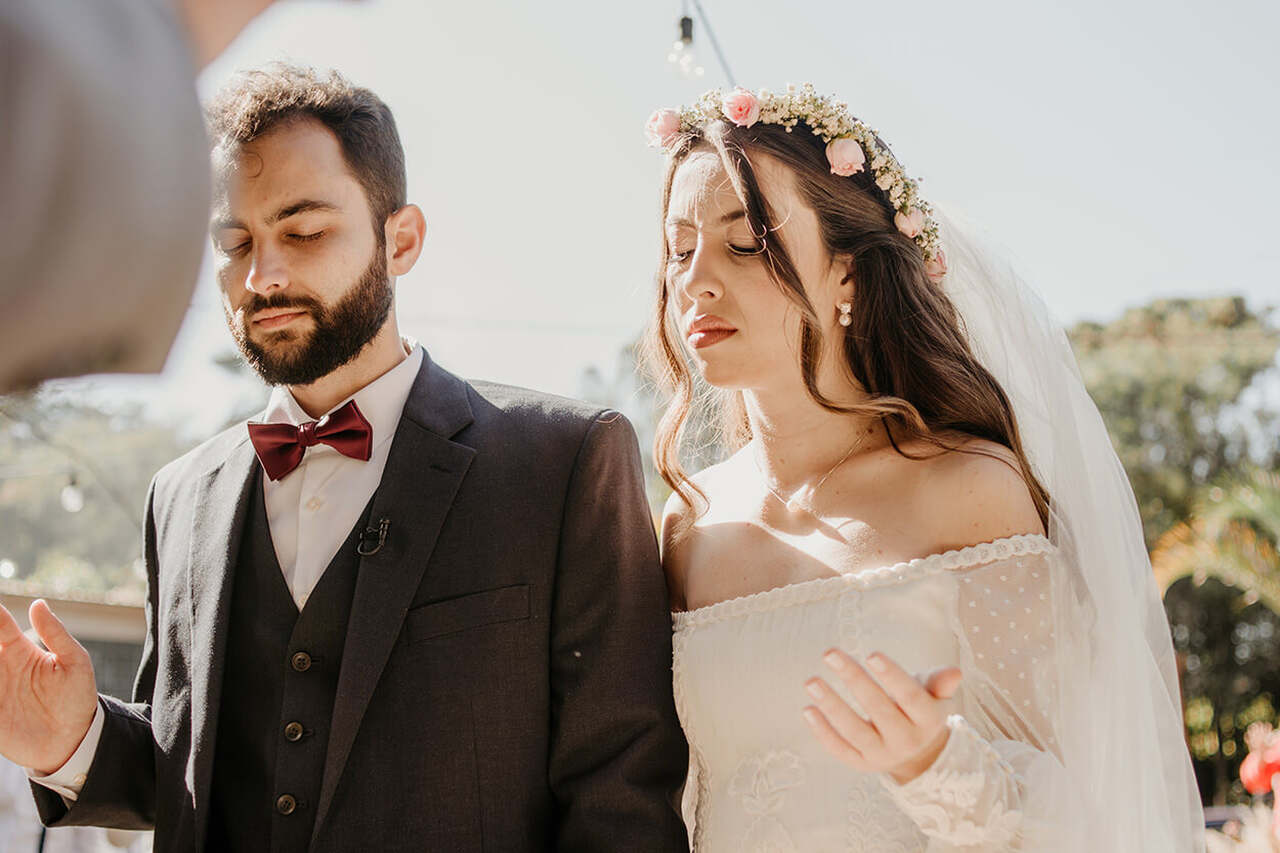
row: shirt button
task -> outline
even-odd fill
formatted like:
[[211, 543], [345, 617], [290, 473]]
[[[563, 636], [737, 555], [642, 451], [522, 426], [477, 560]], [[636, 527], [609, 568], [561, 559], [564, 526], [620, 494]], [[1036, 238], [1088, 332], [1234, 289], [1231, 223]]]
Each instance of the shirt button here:
[[315, 511], [325, 504], [323, 500], [317, 496], [309, 499], [305, 504], [305, 508], [311, 511]]
[[292, 814], [296, 809], [298, 804], [295, 798], [289, 794], [282, 794], [276, 801], [276, 810], [282, 815], [286, 816]]
[[78, 787], [82, 787], [86, 784], [87, 780], [87, 775], [82, 773], [76, 775], [73, 780], [73, 784]]
[[302, 724], [296, 721], [287, 723], [284, 729], [284, 735], [287, 740], [291, 742], [297, 742], [302, 739], [304, 732], [304, 728]]
[[298, 672], [305, 672], [310, 668], [313, 662], [311, 656], [304, 651], [299, 651], [294, 654], [291, 659], [291, 664], [293, 669]]

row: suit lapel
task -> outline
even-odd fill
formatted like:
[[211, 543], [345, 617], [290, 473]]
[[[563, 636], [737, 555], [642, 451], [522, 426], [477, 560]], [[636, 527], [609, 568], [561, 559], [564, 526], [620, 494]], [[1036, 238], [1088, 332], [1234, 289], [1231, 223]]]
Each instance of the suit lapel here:
[[197, 483], [193, 510], [188, 571], [191, 612], [191, 675], [192, 743], [186, 771], [186, 782], [191, 793], [197, 822], [197, 850], [203, 846], [208, 814], [208, 799], [212, 776], [218, 708], [220, 700], [234, 566], [245, 524], [250, 491], [255, 483], [256, 455], [247, 439], [235, 446], [223, 463], [203, 475]]
[[366, 709], [401, 630], [407, 609], [421, 583], [430, 557], [458, 489], [475, 455], [474, 448], [449, 440], [473, 420], [465, 384], [425, 358], [401, 417], [369, 517], [370, 528], [376, 528], [383, 519], [389, 522], [385, 544], [373, 555], [361, 557], [348, 625], [312, 839], [314, 844], [326, 817]]

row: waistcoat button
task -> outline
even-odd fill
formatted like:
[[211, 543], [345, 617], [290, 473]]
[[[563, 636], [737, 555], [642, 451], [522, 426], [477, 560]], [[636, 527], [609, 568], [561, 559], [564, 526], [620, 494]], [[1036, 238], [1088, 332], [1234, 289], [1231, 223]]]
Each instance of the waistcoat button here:
[[312, 658], [306, 651], [299, 651], [294, 654], [291, 659], [291, 664], [293, 669], [298, 672], [305, 672], [312, 666]]
[[304, 732], [304, 728], [302, 724], [296, 721], [287, 723], [284, 729], [284, 735], [287, 740], [291, 742], [296, 742], [302, 739]]
[[276, 800], [276, 808], [279, 813], [286, 816], [292, 814], [296, 809], [298, 804], [295, 798], [289, 794], [283, 794]]

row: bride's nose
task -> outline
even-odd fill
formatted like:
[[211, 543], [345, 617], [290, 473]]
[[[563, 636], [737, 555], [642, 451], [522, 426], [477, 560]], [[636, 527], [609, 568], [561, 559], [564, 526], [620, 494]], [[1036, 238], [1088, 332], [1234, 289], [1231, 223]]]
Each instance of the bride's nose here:
[[703, 300], [718, 300], [724, 293], [723, 284], [711, 253], [704, 244], [700, 241], [691, 258], [690, 262], [679, 283], [680, 292], [682, 296], [692, 302]]

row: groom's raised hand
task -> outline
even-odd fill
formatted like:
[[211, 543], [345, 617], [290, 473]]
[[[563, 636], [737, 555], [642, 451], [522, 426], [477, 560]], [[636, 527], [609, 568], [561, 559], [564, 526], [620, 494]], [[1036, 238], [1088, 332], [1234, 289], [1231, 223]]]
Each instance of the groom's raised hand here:
[[69, 759], [86, 735], [93, 721], [97, 705], [96, 679], [89, 655], [51, 611], [45, 601], [37, 600], [31, 604], [29, 613], [32, 626], [48, 650], [43, 650], [23, 633], [9, 611], [0, 604], [0, 754], [12, 761], [46, 775], [53, 773]]

